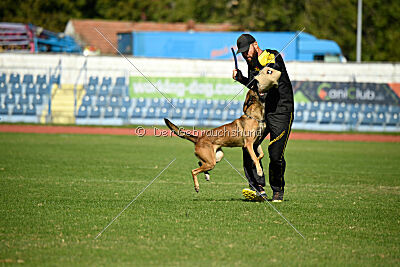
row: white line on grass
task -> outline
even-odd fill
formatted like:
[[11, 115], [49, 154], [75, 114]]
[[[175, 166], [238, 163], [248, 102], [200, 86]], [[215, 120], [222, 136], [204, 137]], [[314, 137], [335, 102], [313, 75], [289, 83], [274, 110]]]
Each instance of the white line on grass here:
[[146, 80], [162, 95], [169, 103], [175, 110], [176, 108], [169, 99], [165, 96], [163, 92], [162, 92], [146, 77], [131, 61], [116, 48], [96, 27], [94, 29], [112, 46], [115, 50], [131, 64]]
[[[284, 217], [281, 212], [277, 209], [270, 203], [267, 200], [263, 199], [265, 200], [264, 202], [266, 203], [276, 211], [291, 227], [304, 239], [306, 239], [305, 238], [300, 231], [299, 231], [291, 224], [289, 220]], [[247, 182], [249, 181], [232, 165], [225, 157], [224, 159], [239, 175]], [[251, 185], [255, 191], [257, 191], [260, 195], [260, 193], [255, 187]]]
[[176, 159], [175, 157], [157, 176], [144, 188], [143, 189], [128, 205], [112, 220], [98, 235], [94, 238], [96, 240], [111, 224], [127, 209], [132, 203], [136, 201], [136, 200], [151, 184], [167, 169]]

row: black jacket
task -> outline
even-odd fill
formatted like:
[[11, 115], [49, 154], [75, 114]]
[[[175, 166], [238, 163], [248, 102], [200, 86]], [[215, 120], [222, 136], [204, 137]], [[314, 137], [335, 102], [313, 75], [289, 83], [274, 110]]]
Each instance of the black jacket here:
[[266, 66], [270, 67], [277, 70], [281, 72], [281, 76], [278, 81], [278, 87], [272, 87], [265, 97], [266, 107], [266, 114], [271, 113], [277, 113], [294, 112], [294, 105], [293, 92], [292, 85], [290, 80], [282, 57], [277, 50], [273, 50], [267, 49], [263, 51], [263, 52], [255, 62], [248, 63], [248, 78], [240, 75], [238, 81], [250, 89], [254, 89], [255, 86], [257, 86], [257, 81], [253, 79], [259, 72], [259, 70]]

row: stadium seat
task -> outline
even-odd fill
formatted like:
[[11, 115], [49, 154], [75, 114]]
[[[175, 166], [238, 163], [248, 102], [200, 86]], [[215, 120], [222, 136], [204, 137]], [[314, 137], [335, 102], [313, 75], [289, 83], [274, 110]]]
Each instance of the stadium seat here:
[[298, 122], [299, 123], [304, 121], [304, 115], [303, 111], [296, 111], [294, 118], [294, 122]]
[[39, 87], [38, 93], [41, 95], [46, 95], [50, 93], [50, 89], [51, 87], [49, 85], [45, 84], [41, 84]]
[[361, 125], [370, 125], [372, 124], [374, 119], [372, 113], [373, 112], [366, 112], [368, 113], [364, 113], [363, 116], [362, 120], [361, 121]]
[[156, 117], [156, 109], [152, 107], [150, 107], [149, 109], [148, 107], [146, 114], [145, 113], [145, 118], [147, 118], [152, 119]]
[[15, 104], [15, 98], [13, 94], [8, 94], [5, 99], [4, 102], [6, 105], [13, 104]]
[[222, 109], [216, 109], [212, 114], [212, 115], [211, 119], [214, 120], [222, 120], [223, 112], [222, 114]]
[[18, 104], [22, 106], [25, 105], [29, 104], [29, 97], [26, 95], [24, 94], [20, 96], [19, 99]]
[[384, 112], [378, 112], [375, 117], [373, 123], [373, 125], [380, 126], [384, 124], [385, 124], [386, 120], [386, 117]]
[[2, 104], [0, 107], [0, 115], [8, 115], [8, 109], [7, 105]]
[[183, 114], [182, 115], [182, 110], [179, 108], [175, 108], [177, 109], [173, 109], [172, 114], [172, 119], [181, 119]]
[[186, 113], [185, 119], [188, 120], [194, 120], [195, 118], [195, 109], [191, 108], [189, 108]]
[[361, 111], [361, 105], [358, 103], [354, 103], [356, 104], [350, 104], [350, 113], [353, 113]]
[[96, 106], [92, 108], [90, 114], [90, 118], [100, 118], [101, 112], [100, 108], [97, 106]]
[[59, 85], [60, 83], [60, 74], [56, 75], [52, 75], [51, 74], [49, 83], [50, 85], [57, 84]]
[[25, 74], [23, 77], [23, 82], [21, 83], [25, 84], [28, 84], [33, 83], [33, 75], [29, 74]]
[[102, 85], [104, 85], [108, 87], [111, 85], [111, 77], [103, 77], [102, 82], [101, 86]]
[[159, 113], [158, 118], [167, 118], [169, 117], [169, 113], [170, 109], [166, 108], [161, 108]]
[[382, 105], [378, 105], [377, 111], [378, 113], [382, 112], [384, 113], [389, 111], [389, 107], [388, 105], [380, 104]]
[[12, 113], [12, 115], [23, 115], [23, 110], [22, 106], [17, 104], [17, 105], [14, 106]]
[[358, 112], [354, 112], [350, 113], [349, 117], [348, 124], [353, 125], [357, 124], [359, 120]]
[[176, 108], [182, 109], [185, 108], [186, 103], [184, 99], [178, 98], [180, 99], [173, 99], [172, 103], [175, 107]]
[[236, 113], [236, 109], [232, 109], [232, 108], [228, 110], [228, 114], [226, 120], [228, 121], [232, 121], [236, 119], [237, 119]]
[[86, 118], [88, 114], [87, 107], [83, 105], [79, 108], [77, 115], [75, 116], [78, 118]]
[[29, 105], [26, 110], [25, 113], [26, 116], [36, 116], [37, 110], [36, 112], [36, 107], [33, 105]]
[[26, 90], [27, 91], [25, 91], [27, 95], [32, 95], [36, 94], [36, 86], [33, 84], [31, 83], [27, 85]]
[[310, 111], [315, 111], [315, 112], [320, 110], [320, 103], [317, 101], [315, 101], [311, 104]]
[[197, 109], [199, 106], [199, 100], [197, 99], [191, 99], [189, 103], [188, 108], [190, 108]]
[[126, 85], [125, 81], [125, 77], [118, 77], [117, 76], [115, 85], [120, 86], [124, 86]]
[[107, 100], [104, 96], [103, 97], [102, 95], [98, 97], [96, 103], [97, 106], [106, 106]]
[[135, 105], [135, 107], [141, 108], [146, 106], [146, 99], [145, 99], [141, 97], [137, 99]]
[[87, 89], [86, 92], [87, 95], [92, 95], [90, 96], [97, 95], [97, 85], [91, 84], [90, 84]]
[[229, 102], [225, 100], [219, 100], [217, 103], [216, 108], [222, 110], [224, 110], [226, 106]]
[[89, 95], [85, 95], [82, 100], [82, 106], [91, 106], [92, 104], [92, 99]]
[[364, 113], [373, 112], [375, 111], [375, 105], [371, 103], [367, 103], [369, 104], [365, 104], [364, 103], [363, 108]]
[[299, 111], [305, 111], [307, 108], [307, 103], [303, 102], [299, 102], [296, 109]]
[[18, 74], [12, 73], [9, 78], [9, 83], [12, 84], [16, 83], [20, 83], [20, 75]]
[[4, 73], [3, 72], [0, 76], [0, 83], [6, 83], [6, 74]]
[[133, 111], [132, 116], [130, 117], [135, 118], [141, 118], [143, 116], [143, 112], [142, 108], [138, 107], [136, 107]]
[[214, 106], [214, 102], [210, 99], [206, 99], [208, 100], [203, 100], [202, 103], [201, 108], [204, 109], [212, 109]]
[[332, 122], [332, 123], [337, 124], [343, 124], [345, 120], [345, 116], [344, 112], [337, 112], [335, 116], [335, 118]]
[[400, 105], [395, 105], [397, 106], [391, 106], [390, 111], [392, 113], [400, 113]]
[[332, 115], [331, 112], [327, 111], [325, 111], [325, 113], [324, 111], [321, 119], [320, 122], [322, 124], [327, 124], [331, 123], [332, 119]]
[[327, 112], [330, 112], [334, 110], [334, 104], [331, 102], [326, 102], [324, 106], [324, 109], [323, 110]]
[[[236, 109], [234, 110], [241, 109], [243, 105], [241, 102], [242, 101], [234, 100], [232, 102], [231, 100], [230, 104], [228, 100], [227, 105], [229, 104], [228, 108], [231, 109]], [[225, 110], [225, 107], [224, 108]]]
[[202, 109], [201, 111], [198, 119], [201, 121], [208, 120], [210, 115], [210, 111], [207, 109]]
[[107, 107], [104, 114], [104, 118], [113, 118], [115, 114], [114, 108], [109, 106], [110, 107]]
[[36, 105], [41, 105], [43, 104], [43, 100], [41, 95], [36, 95], [33, 99], [33, 104]]
[[131, 106], [132, 102], [130, 97], [129, 96], [125, 96], [122, 101], [122, 106], [126, 108], [129, 108]]
[[128, 112], [126, 107], [122, 107], [119, 111], [118, 116], [118, 118], [125, 119], [129, 118], [128, 117]]
[[46, 75], [37, 75], [36, 78], [36, 84], [45, 84], [47, 83], [47, 79]]
[[11, 86], [11, 93], [16, 94], [21, 94], [22, 90], [22, 87], [20, 83], [13, 83]]
[[388, 126], [394, 126], [398, 125], [400, 121], [399, 117], [399, 113], [390, 113], [389, 118], [386, 124]]
[[97, 86], [99, 81], [99, 78], [96, 76], [90, 76], [89, 79], [89, 84], [88, 82], [89, 87], [90, 85]]
[[108, 96], [109, 94], [109, 86], [107, 85], [103, 85], [105, 84], [101, 85], [98, 93], [99, 96]]
[[307, 121], [305, 122], [310, 123], [316, 123], [318, 118], [317, 113], [318, 112], [312, 111], [311, 111], [308, 115]]
[[7, 93], [7, 84], [6, 86], [5, 82], [0, 82], [0, 93]]
[[346, 112], [348, 108], [348, 107], [345, 102], [342, 102], [338, 104], [336, 111], [339, 112]]
[[123, 93], [122, 87], [120, 87], [114, 86], [111, 92], [111, 95], [114, 96], [120, 97], [124, 94]]
[[120, 98], [113, 96], [112, 96], [109, 104], [110, 106], [116, 108], [116, 107], [120, 107]]

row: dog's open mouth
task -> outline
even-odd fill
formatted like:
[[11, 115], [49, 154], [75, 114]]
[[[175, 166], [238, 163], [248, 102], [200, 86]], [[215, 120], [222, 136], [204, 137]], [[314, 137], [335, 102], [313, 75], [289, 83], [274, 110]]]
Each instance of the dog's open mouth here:
[[259, 92], [259, 94], [261, 97], [265, 95], [265, 93]]

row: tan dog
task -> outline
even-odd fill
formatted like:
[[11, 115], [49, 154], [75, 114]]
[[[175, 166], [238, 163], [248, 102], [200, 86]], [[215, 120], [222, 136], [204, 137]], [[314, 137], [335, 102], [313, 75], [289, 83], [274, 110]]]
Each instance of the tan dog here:
[[269, 68], [264, 68], [255, 78], [258, 82], [258, 87], [260, 91], [257, 93], [251, 90], [247, 93], [243, 108], [244, 115], [230, 123], [221, 126], [204, 132], [201, 136], [196, 136], [189, 133], [182, 128], [179, 128], [167, 119], [164, 120], [167, 126], [179, 137], [189, 140], [195, 144], [195, 155], [200, 159], [199, 163], [200, 167], [191, 171], [194, 183], [195, 192], [199, 192], [199, 185], [197, 176], [199, 173], [206, 172], [213, 169], [217, 163], [222, 159], [223, 155], [222, 147], [243, 147], [247, 149], [256, 167], [258, 176], [264, 174], [259, 161], [263, 158], [264, 154], [261, 145], [258, 145], [257, 151], [259, 154], [258, 158], [253, 149], [253, 145], [259, 142], [266, 127], [264, 119], [265, 105], [260, 99], [260, 94], [262, 95], [271, 88], [277, 85], [277, 81], [280, 76], [280, 72]]

